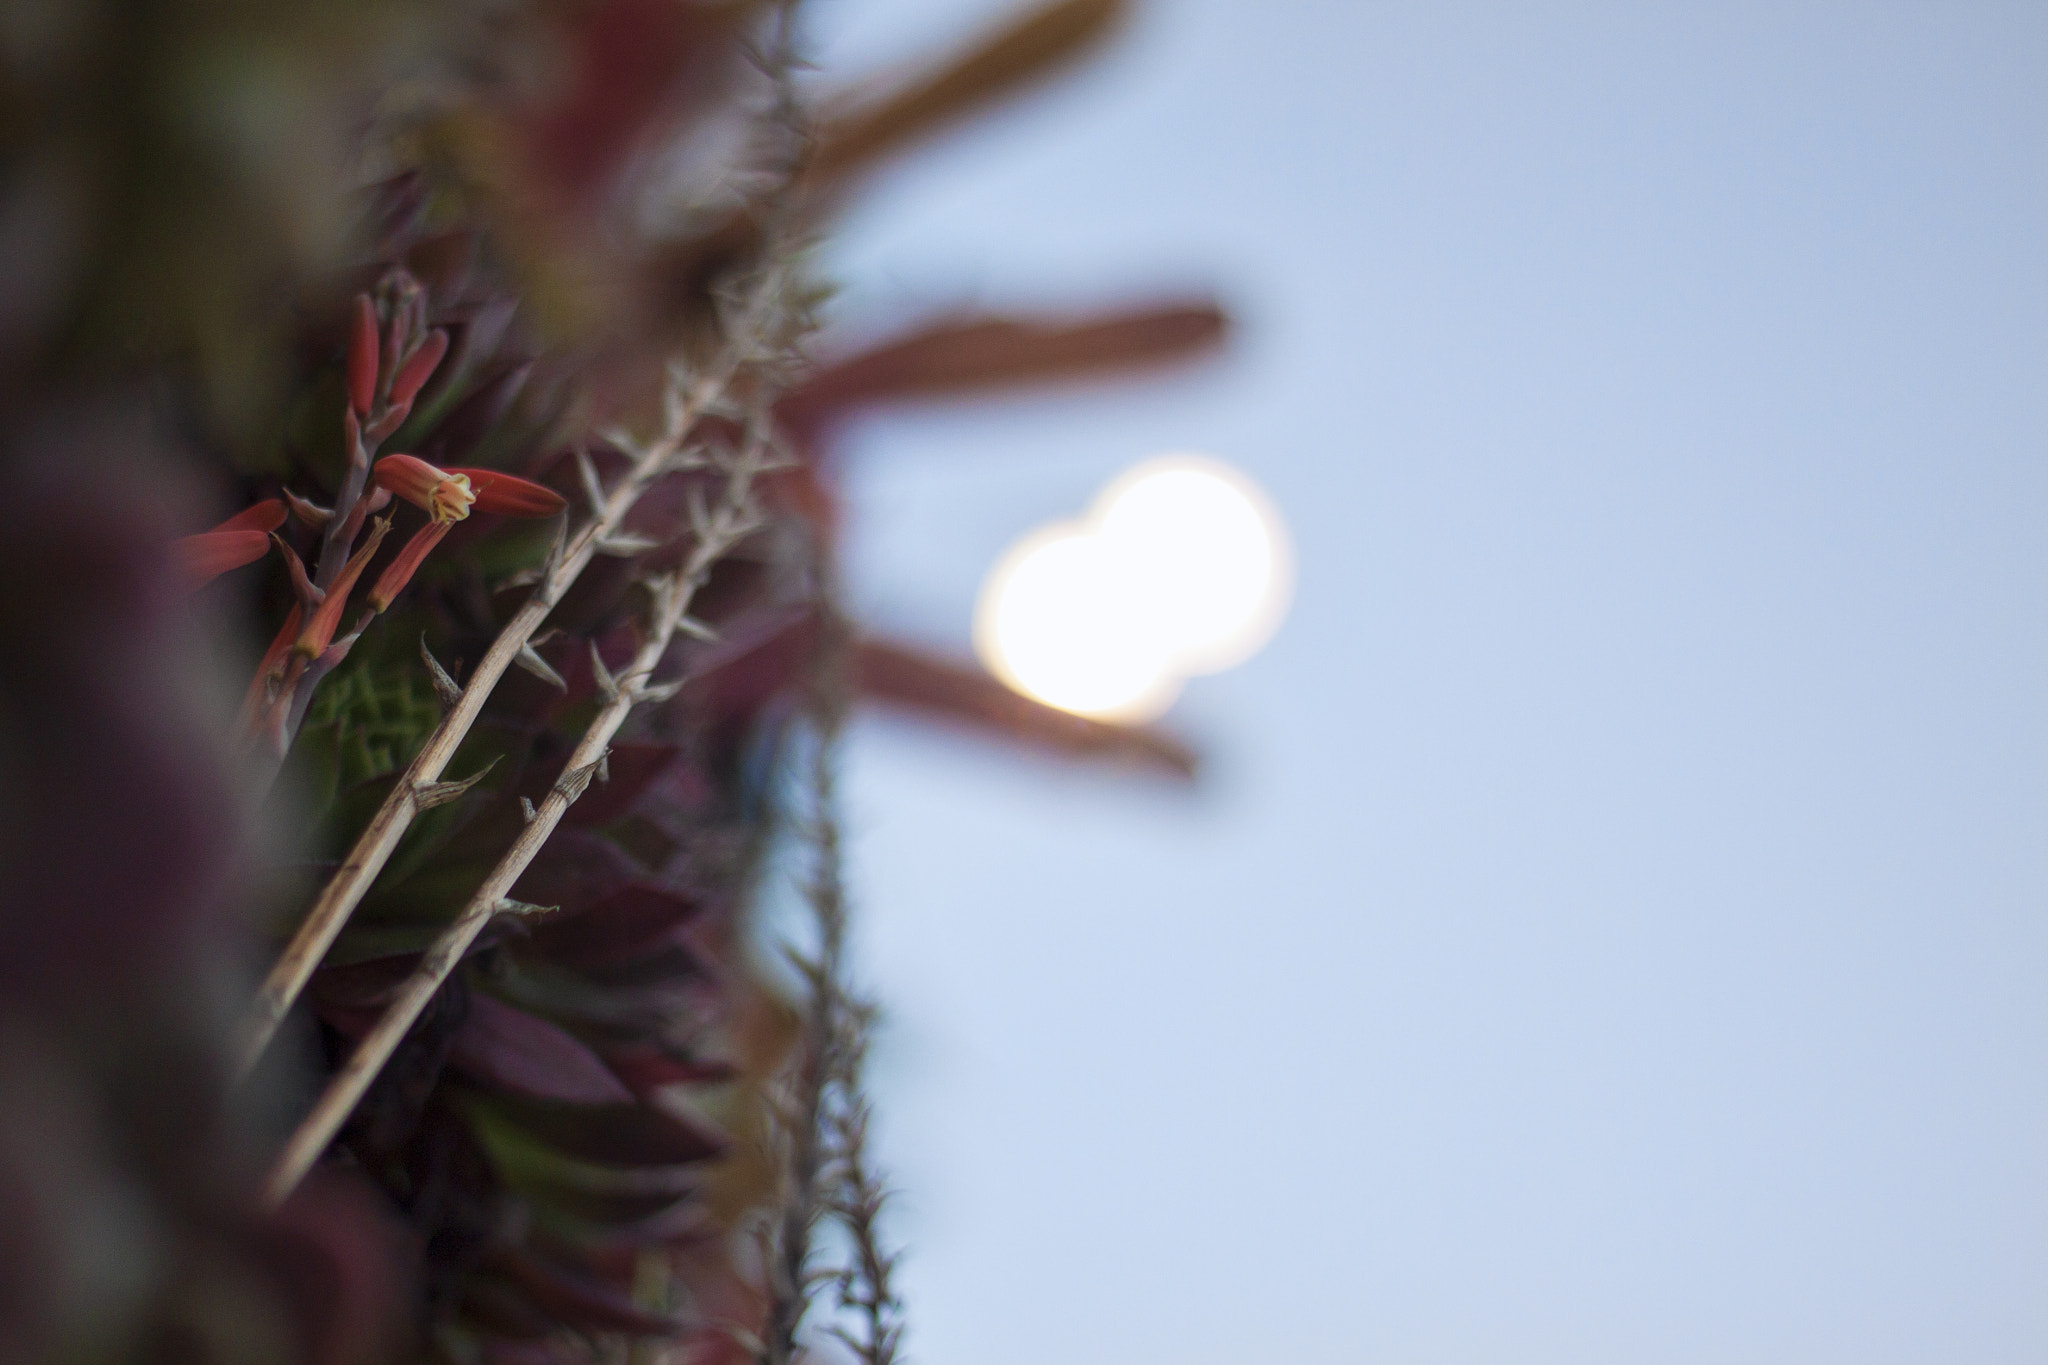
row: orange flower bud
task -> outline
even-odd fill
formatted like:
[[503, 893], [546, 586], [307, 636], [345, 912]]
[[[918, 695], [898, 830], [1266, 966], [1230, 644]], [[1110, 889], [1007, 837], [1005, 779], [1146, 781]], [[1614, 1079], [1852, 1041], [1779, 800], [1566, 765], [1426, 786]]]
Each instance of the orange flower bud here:
[[398, 370], [392, 381], [389, 400], [395, 406], [408, 405], [431, 376], [446, 353], [449, 343], [447, 331], [437, 328], [430, 332], [415, 351]]
[[387, 490], [426, 510], [436, 522], [450, 522], [465, 519], [475, 498], [469, 478], [464, 474], [443, 470], [411, 455], [398, 454], [382, 457], [372, 469], [372, 479], [377, 487]]
[[358, 413], [367, 414], [374, 400], [379, 361], [377, 326], [373, 305], [367, 294], [358, 294], [355, 299], [347, 354], [346, 375], [351, 406]]
[[364, 543], [349, 559], [337, 579], [327, 590], [325, 599], [304, 627], [293, 646], [293, 652], [308, 658], [317, 657], [327, 648], [339, 623], [349, 593], [390, 527], [389, 519], [381, 519], [374, 523]]
[[566, 507], [566, 500], [552, 489], [525, 479], [497, 471], [472, 468], [451, 468], [445, 473], [467, 479], [476, 510], [506, 516], [533, 518], [552, 516]]
[[286, 517], [284, 505], [280, 499], [265, 499], [240, 512], [211, 529], [215, 532], [253, 530], [267, 533], [281, 527]]
[[245, 697], [237, 725], [246, 732], [254, 725], [265, 701], [268, 681], [286, 658], [298, 633], [302, 618], [301, 606], [294, 604], [263, 656]]
[[446, 534], [452, 523], [441, 521], [430, 521], [417, 531], [382, 573], [369, 594], [368, 604], [375, 612], [382, 613], [403, 589], [425, 557]]
[[262, 558], [269, 547], [269, 533], [284, 522], [285, 511], [281, 501], [267, 498], [221, 523], [207, 532], [174, 540], [172, 550], [187, 590], [195, 590], [219, 575]]
[[195, 590], [222, 574], [262, 558], [269, 548], [269, 534], [256, 530], [230, 530], [209, 532], [181, 538], [173, 542], [171, 549], [186, 590]]

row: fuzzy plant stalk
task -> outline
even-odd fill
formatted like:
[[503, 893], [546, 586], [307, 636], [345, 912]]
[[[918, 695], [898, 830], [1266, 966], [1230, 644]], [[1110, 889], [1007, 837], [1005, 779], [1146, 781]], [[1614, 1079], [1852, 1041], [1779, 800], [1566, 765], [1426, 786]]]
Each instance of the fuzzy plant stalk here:
[[[717, 562], [762, 524], [753, 491], [759, 476], [785, 466], [771, 439], [765, 384], [748, 404], [746, 436], [736, 451], [713, 450], [689, 456], [692, 468], [707, 465], [722, 474], [723, 493], [715, 506], [691, 504], [693, 548], [681, 568], [645, 583], [654, 601], [642, 643], [623, 672], [613, 676], [592, 644], [591, 658], [603, 703], [572, 751], [562, 774], [539, 804], [530, 808], [522, 831], [447, 929], [433, 942], [286, 1145], [264, 1184], [263, 1201], [273, 1208], [289, 1195], [341, 1128], [415, 1021], [495, 916], [533, 910], [508, 899], [510, 891], [571, 806], [594, 780], [605, 780], [608, 747], [636, 703], [672, 696], [681, 683], [653, 684], [651, 679], [677, 634], [689, 624], [689, 605]], [[738, 357], [759, 356], [758, 341], [788, 315], [795, 277], [786, 264], [772, 264], [736, 334], [748, 340], [731, 348]]]
[[867, 1144], [872, 1108], [865, 1094], [863, 1071], [875, 1013], [873, 1006], [844, 992], [837, 1055], [836, 1101], [827, 1124], [835, 1177], [826, 1207], [845, 1233], [850, 1258], [837, 1277], [836, 1292], [842, 1312], [853, 1316], [858, 1330], [841, 1323], [831, 1328], [864, 1365], [895, 1365], [904, 1329], [901, 1301], [893, 1285], [897, 1254], [887, 1250], [878, 1224], [890, 1193], [874, 1167]]
[[[894, 1365], [903, 1333], [900, 1301], [892, 1288], [896, 1256], [885, 1249], [878, 1224], [888, 1193], [872, 1165], [867, 1145], [870, 1110], [862, 1078], [875, 1009], [852, 990], [847, 956], [848, 916], [838, 772], [845, 719], [851, 700], [852, 630], [834, 604], [829, 560], [816, 558], [822, 622], [810, 686], [811, 735], [805, 812], [799, 825], [810, 854], [803, 894], [815, 942], [811, 951], [786, 950], [805, 984], [800, 1044], [770, 1096], [768, 1145], [779, 1174], [779, 1199], [761, 1236], [768, 1302], [764, 1331], [754, 1349], [758, 1365], [791, 1365], [805, 1353], [800, 1340], [819, 1285], [834, 1285], [840, 1320], [828, 1328], [866, 1365]], [[821, 1233], [836, 1223], [846, 1260], [835, 1267], [821, 1252]]]
[[[836, 817], [836, 748], [844, 701], [828, 693], [832, 683], [823, 681], [818, 691], [829, 694], [816, 705], [810, 779], [809, 837], [815, 854], [804, 896], [812, 911], [817, 940], [814, 955], [788, 950], [807, 985], [801, 1040], [789, 1074], [770, 1101], [771, 1147], [781, 1181], [781, 1199], [763, 1236], [769, 1305], [757, 1358], [761, 1365], [791, 1365], [800, 1353], [799, 1335], [817, 1282], [830, 1276], [814, 1269], [814, 1242], [830, 1205], [829, 1137], [831, 1094], [843, 1038], [841, 984], [845, 971], [846, 906], [841, 871], [840, 831]], [[830, 655], [844, 652], [831, 630], [822, 649]]]

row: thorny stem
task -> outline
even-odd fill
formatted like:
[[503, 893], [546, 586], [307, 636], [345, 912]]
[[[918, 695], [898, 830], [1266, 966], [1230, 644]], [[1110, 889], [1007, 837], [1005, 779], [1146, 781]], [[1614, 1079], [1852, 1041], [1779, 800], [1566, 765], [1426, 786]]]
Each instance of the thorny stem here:
[[[850, 630], [836, 610], [829, 562], [819, 555], [817, 593], [823, 627], [812, 677], [812, 742], [804, 832], [811, 846], [811, 868], [804, 890], [816, 933], [815, 957], [790, 954], [808, 984], [799, 1054], [772, 1098], [770, 1140], [780, 1171], [779, 1205], [764, 1244], [768, 1297], [767, 1322], [755, 1356], [760, 1365], [790, 1365], [800, 1353], [799, 1337], [815, 1283], [836, 1280], [838, 1306], [859, 1319], [858, 1333], [836, 1324], [828, 1329], [853, 1349], [864, 1365], [894, 1365], [902, 1334], [901, 1308], [892, 1284], [895, 1256], [884, 1252], [877, 1223], [887, 1195], [868, 1158], [866, 1146], [870, 1109], [863, 1093], [862, 1072], [874, 1010], [847, 985], [846, 944], [849, 915], [845, 891], [843, 838], [838, 817], [837, 762], [849, 691]], [[839, 1224], [847, 1240], [850, 1260], [832, 1272], [813, 1268], [816, 1232], [828, 1217]]]
[[843, 633], [830, 618], [820, 653], [828, 662], [820, 671], [810, 775], [810, 834], [814, 847], [814, 864], [806, 892], [819, 932], [815, 959], [795, 958], [810, 985], [800, 1050], [787, 1092], [774, 1107], [773, 1118], [781, 1124], [782, 1200], [768, 1250], [769, 1307], [759, 1359], [765, 1365], [790, 1365], [799, 1351], [797, 1336], [809, 1302], [813, 1236], [827, 1203], [827, 1132], [829, 1093], [839, 1068], [846, 917], [839, 827], [829, 814], [836, 808], [836, 747], [843, 707], [832, 662], [844, 653]]
[[[601, 770], [610, 742], [646, 688], [714, 563], [761, 524], [751, 496], [754, 478], [775, 466], [768, 452], [765, 404], [756, 409], [748, 439], [738, 455], [718, 460], [727, 477], [720, 505], [698, 523], [693, 549], [683, 568], [649, 585], [657, 602], [648, 634], [570, 755], [563, 772], [516, 839], [450, 926], [437, 938], [291, 1138], [266, 1179], [262, 1196], [266, 1207], [275, 1207], [286, 1198], [339, 1130], [417, 1018], [489, 922], [507, 909], [508, 894], [569, 808]], [[556, 597], [560, 569], [537, 589], [535, 599]], [[623, 485], [610, 504], [622, 510]], [[477, 689], [474, 678], [463, 699]]]
[[883, 1251], [877, 1224], [888, 1193], [869, 1163], [866, 1146], [870, 1107], [862, 1091], [862, 1071], [873, 1010], [848, 1000], [840, 1045], [839, 1105], [832, 1119], [831, 1135], [838, 1178], [830, 1209], [847, 1232], [854, 1260], [840, 1275], [838, 1290], [840, 1305], [857, 1311], [864, 1329], [859, 1336], [838, 1327], [833, 1331], [855, 1351], [864, 1365], [894, 1365], [903, 1330], [901, 1304], [892, 1286], [896, 1256]]

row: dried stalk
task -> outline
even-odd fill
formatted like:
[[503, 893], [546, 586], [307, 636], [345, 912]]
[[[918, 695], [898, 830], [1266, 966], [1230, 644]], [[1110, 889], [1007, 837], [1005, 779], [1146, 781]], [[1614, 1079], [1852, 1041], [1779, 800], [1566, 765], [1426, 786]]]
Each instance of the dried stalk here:
[[422, 794], [438, 782], [503, 673], [526, 649], [542, 622], [601, 548], [612, 539], [640, 496], [657, 476], [684, 463], [686, 442], [701, 420], [720, 407], [743, 356], [737, 347], [728, 348], [713, 371], [673, 390], [662, 437], [638, 452], [625, 478], [597, 505], [595, 518], [564, 543], [559, 539], [532, 594], [507, 623], [473, 671], [462, 692], [401, 776], [311, 907], [294, 936], [272, 968], [239, 1027], [233, 1049], [237, 1076], [246, 1075], [263, 1053], [279, 1025], [420, 810]]
[[[726, 473], [725, 493], [716, 509], [693, 512], [694, 548], [682, 569], [648, 584], [656, 600], [649, 631], [626, 670], [613, 678], [592, 651], [604, 703], [571, 753], [560, 778], [527, 819], [525, 827], [451, 925], [433, 943], [294, 1134], [267, 1177], [261, 1197], [269, 1208], [286, 1198], [326, 1148], [417, 1018], [486, 926], [498, 914], [519, 910], [508, 894], [571, 805], [602, 772], [609, 745], [636, 702], [674, 690], [647, 683], [686, 618], [691, 601], [720, 557], [761, 524], [751, 496], [755, 477], [779, 466], [770, 453], [765, 402], [757, 402], [746, 441], [737, 455], [712, 461]], [[536, 598], [549, 590], [545, 581]]]
[[871, 1111], [862, 1088], [862, 1074], [873, 1014], [869, 1006], [846, 999], [839, 1051], [838, 1101], [829, 1124], [837, 1180], [828, 1207], [847, 1234], [853, 1261], [839, 1273], [837, 1292], [841, 1308], [854, 1311], [863, 1326], [858, 1335], [838, 1325], [831, 1330], [856, 1353], [863, 1365], [895, 1365], [904, 1329], [901, 1302], [893, 1288], [893, 1275], [897, 1256], [884, 1251], [877, 1224], [889, 1193], [869, 1161], [866, 1143]]
[[[835, 1323], [828, 1330], [847, 1344], [865, 1365], [894, 1365], [903, 1333], [901, 1306], [892, 1285], [896, 1257], [883, 1249], [877, 1222], [888, 1195], [867, 1157], [869, 1110], [861, 1080], [874, 1011], [847, 984], [846, 942], [849, 922], [837, 785], [838, 750], [850, 693], [851, 631], [835, 609], [829, 563], [819, 561], [822, 632], [812, 683], [812, 744], [805, 829], [813, 862], [804, 890], [817, 937], [815, 954], [789, 953], [808, 986], [800, 1051], [771, 1100], [770, 1144], [780, 1168], [779, 1205], [764, 1237], [768, 1305], [763, 1336], [753, 1347], [758, 1365], [791, 1365], [803, 1353], [798, 1341], [815, 1284], [834, 1281], [839, 1309], [860, 1321], [857, 1332]], [[816, 1234], [828, 1218], [844, 1232], [850, 1258], [835, 1270], [814, 1268]]]
[[[784, 1094], [772, 1096], [773, 1139], [781, 1165], [781, 1200], [764, 1246], [769, 1304], [757, 1359], [763, 1365], [791, 1365], [800, 1353], [798, 1337], [817, 1277], [811, 1266], [814, 1235], [829, 1206], [829, 1105], [844, 1033], [841, 1023], [846, 919], [839, 826], [831, 814], [836, 808], [836, 744], [844, 705], [829, 661], [819, 680], [810, 779], [811, 793], [810, 832], [815, 862], [805, 891], [818, 931], [816, 956], [788, 952], [810, 986], [798, 1056]], [[844, 629], [828, 613], [826, 639], [820, 651], [828, 661], [845, 652]]]

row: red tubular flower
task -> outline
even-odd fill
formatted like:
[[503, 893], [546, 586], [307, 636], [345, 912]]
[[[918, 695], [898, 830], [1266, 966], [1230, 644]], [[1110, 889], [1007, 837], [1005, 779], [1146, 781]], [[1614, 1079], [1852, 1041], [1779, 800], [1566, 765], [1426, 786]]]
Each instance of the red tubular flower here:
[[382, 613], [406, 585], [424, 558], [446, 534], [452, 522], [431, 520], [417, 531], [379, 577], [369, 594], [368, 604], [375, 612]]
[[367, 294], [358, 294], [355, 299], [347, 354], [346, 375], [351, 406], [359, 414], [367, 415], [374, 400], [379, 361], [377, 324], [373, 306]]
[[544, 518], [560, 512], [566, 505], [566, 500], [551, 489], [525, 479], [496, 471], [472, 468], [451, 468], [446, 473], [468, 479], [476, 510], [497, 515], [526, 518]]
[[430, 332], [414, 352], [397, 371], [391, 383], [389, 401], [394, 407], [407, 406], [431, 376], [446, 353], [449, 343], [447, 331], [437, 328]]
[[219, 575], [262, 558], [269, 548], [269, 532], [281, 525], [285, 515], [283, 502], [269, 498], [237, 514], [209, 531], [173, 541], [172, 552], [187, 591], [195, 590]]
[[450, 522], [465, 519], [475, 498], [468, 478], [443, 470], [413, 456], [397, 454], [383, 457], [373, 467], [372, 480], [379, 488], [386, 489], [427, 511], [436, 522]]
[[233, 530], [238, 531], [253, 530], [267, 533], [275, 530], [283, 524], [287, 513], [280, 499], [266, 499], [255, 504], [213, 528], [216, 532]]
[[372, 477], [378, 487], [387, 489], [429, 512], [436, 522], [450, 522], [465, 519], [473, 509], [495, 514], [528, 518], [551, 516], [567, 505], [563, 498], [549, 489], [516, 476], [480, 469], [441, 469], [413, 456], [400, 454], [382, 457], [373, 468]]
[[326, 591], [326, 597], [302, 630], [292, 647], [294, 652], [308, 658], [318, 657], [330, 642], [338, 625], [350, 591], [391, 526], [387, 518], [374, 523], [364, 542], [349, 559], [337, 579]]

